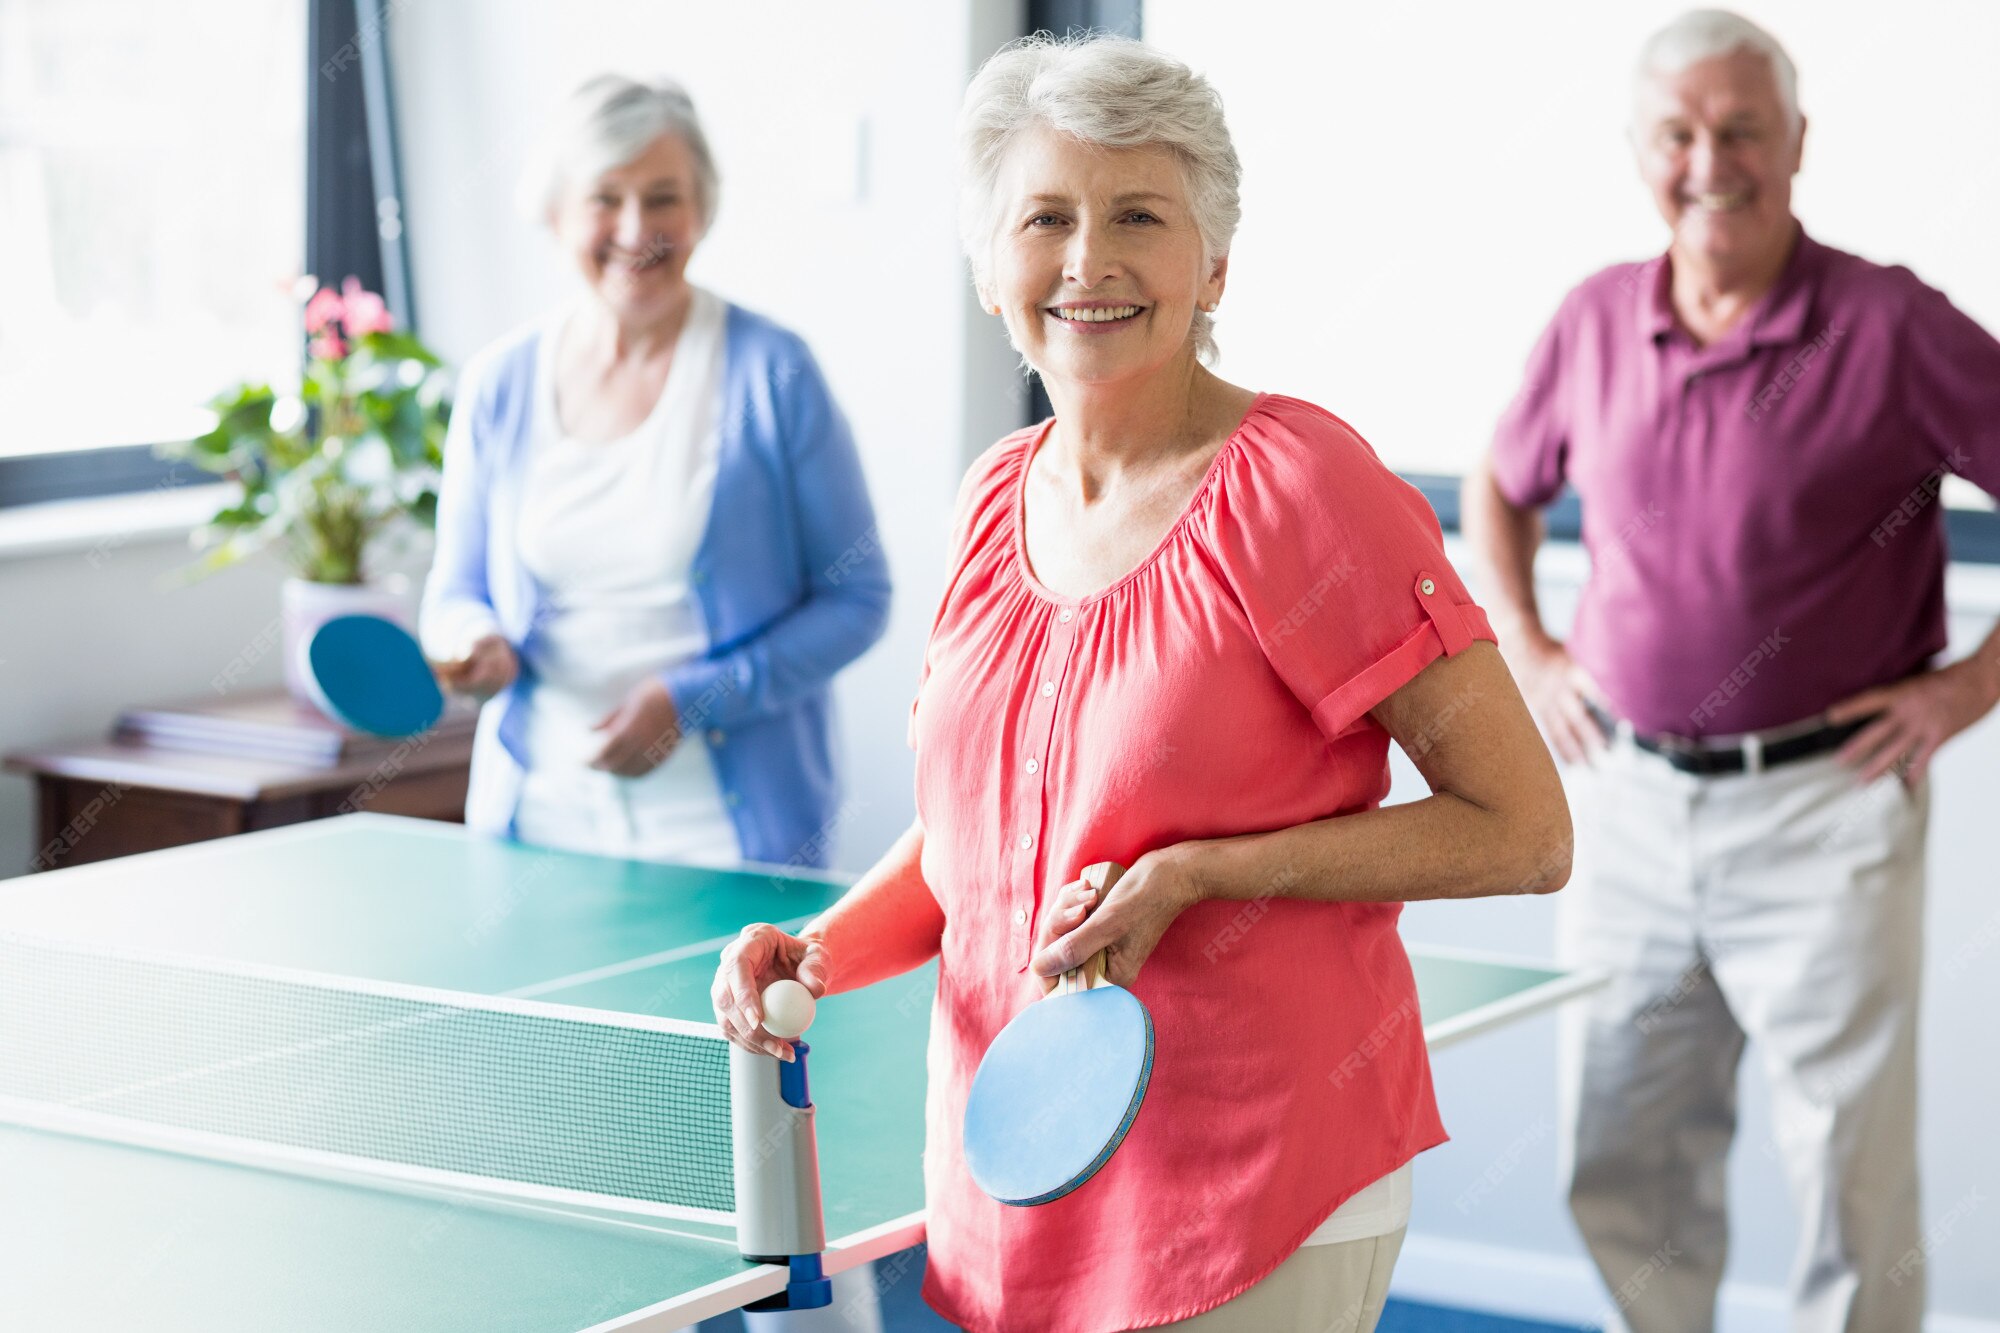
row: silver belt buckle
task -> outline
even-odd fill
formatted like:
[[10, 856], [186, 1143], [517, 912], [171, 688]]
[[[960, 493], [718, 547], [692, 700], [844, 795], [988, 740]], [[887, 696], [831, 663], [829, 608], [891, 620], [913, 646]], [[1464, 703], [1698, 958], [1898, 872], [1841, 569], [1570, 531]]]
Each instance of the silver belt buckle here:
[[1653, 743], [1665, 754], [1697, 757], [1705, 753], [1705, 748], [1699, 740], [1663, 732], [1653, 738]]

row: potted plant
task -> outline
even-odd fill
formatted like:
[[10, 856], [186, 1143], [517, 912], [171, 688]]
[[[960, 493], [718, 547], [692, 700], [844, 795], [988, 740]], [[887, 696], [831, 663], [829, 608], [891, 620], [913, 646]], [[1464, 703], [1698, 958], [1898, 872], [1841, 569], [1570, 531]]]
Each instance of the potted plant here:
[[309, 699], [299, 673], [298, 643], [319, 624], [336, 615], [365, 611], [409, 625], [405, 590], [369, 580], [368, 556], [375, 539], [400, 527], [433, 525], [447, 418], [446, 379], [440, 360], [413, 335], [397, 330], [382, 298], [349, 277], [340, 290], [319, 286], [302, 311], [309, 352], [297, 395], [280, 394], [264, 383], [243, 383], [211, 400], [214, 428], [164, 452], [234, 482], [237, 495], [192, 537], [202, 556], [189, 571], [195, 578], [227, 567], [262, 549], [278, 549], [293, 571], [283, 587], [281, 616], [285, 682], [295, 698]]

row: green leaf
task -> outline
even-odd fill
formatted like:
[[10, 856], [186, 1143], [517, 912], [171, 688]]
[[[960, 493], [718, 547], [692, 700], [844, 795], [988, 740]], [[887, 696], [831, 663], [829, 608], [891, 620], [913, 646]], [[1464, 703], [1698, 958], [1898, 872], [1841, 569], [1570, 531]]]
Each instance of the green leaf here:
[[209, 519], [209, 526], [220, 528], [242, 527], [262, 522], [267, 516], [253, 501], [246, 499], [238, 504], [223, 508]]
[[410, 334], [390, 331], [357, 339], [344, 362], [306, 361], [298, 393], [304, 420], [287, 405], [283, 431], [271, 424], [280, 397], [267, 385], [245, 382], [215, 397], [209, 405], [215, 419], [211, 430], [161, 451], [236, 482], [238, 493], [200, 533], [206, 552], [190, 573], [193, 578], [213, 572], [275, 542], [283, 542], [290, 563], [305, 576], [332, 583], [360, 580], [370, 540], [398, 523], [434, 524], [452, 379], [437, 356]]
[[393, 331], [367, 334], [359, 340], [361, 347], [371, 356], [385, 361], [400, 360], [412, 360], [433, 368], [442, 366], [441, 360], [412, 335], [406, 332]]

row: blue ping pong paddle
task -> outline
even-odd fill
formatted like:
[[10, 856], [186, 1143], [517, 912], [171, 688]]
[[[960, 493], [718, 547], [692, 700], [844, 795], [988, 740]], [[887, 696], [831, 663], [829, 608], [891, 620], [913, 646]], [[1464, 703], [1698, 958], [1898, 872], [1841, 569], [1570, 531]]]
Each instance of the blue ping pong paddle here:
[[443, 696], [416, 640], [402, 627], [378, 616], [342, 614], [319, 625], [304, 643], [304, 677], [316, 703], [328, 717], [350, 729], [384, 737], [405, 737], [427, 730], [443, 714]]
[[962, 1139], [965, 1160], [978, 1187], [1000, 1203], [1031, 1207], [1060, 1199], [1090, 1179], [1119, 1147], [1138, 1112], [1150, 1077], [1154, 1045], [1151, 1016], [1135, 995], [1103, 978], [1103, 952], [1064, 974], [1054, 990], [1013, 1017], [993, 1041], [974, 1076], [965, 1110]]

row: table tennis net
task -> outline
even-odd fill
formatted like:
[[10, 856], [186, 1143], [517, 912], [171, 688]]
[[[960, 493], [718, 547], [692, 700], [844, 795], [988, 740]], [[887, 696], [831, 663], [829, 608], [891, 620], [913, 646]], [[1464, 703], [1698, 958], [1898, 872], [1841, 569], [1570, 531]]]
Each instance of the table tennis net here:
[[269, 1165], [364, 1174], [646, 1213], [722, 1221], [733, 1208], [728, 1048], [711, 1025], [165, 956], [6, 932], [0, 935], [0, 1119]]

